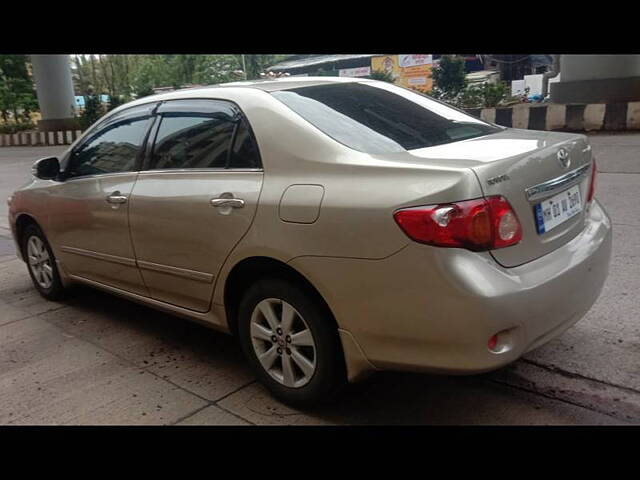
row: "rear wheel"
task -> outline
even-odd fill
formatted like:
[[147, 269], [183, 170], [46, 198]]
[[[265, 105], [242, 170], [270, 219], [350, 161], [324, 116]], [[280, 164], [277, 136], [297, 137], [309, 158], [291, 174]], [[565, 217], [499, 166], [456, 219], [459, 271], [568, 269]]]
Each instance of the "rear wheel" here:
[[240, 303], [238, 329], [242, 347], [258, 378], [271, 392], [275, 397], [289, 404], [302, 406], [330, 400], [338, 393], [346, 382], [345, 369], [338, 334], [328, 311], [312, 294], [289, 281], [275, 278], [261, 280], [248, 289]]
[[60, 278], [54, 255], [46, 238], [40, 228], [33, 224], [26, 227], [22, 237], [22, 243], [23, 255], [26, 261], [29, 273], [35, 287], [42, 296], [49, 300], [59, 300], [63, 298], [65, 293], [65, 289]]

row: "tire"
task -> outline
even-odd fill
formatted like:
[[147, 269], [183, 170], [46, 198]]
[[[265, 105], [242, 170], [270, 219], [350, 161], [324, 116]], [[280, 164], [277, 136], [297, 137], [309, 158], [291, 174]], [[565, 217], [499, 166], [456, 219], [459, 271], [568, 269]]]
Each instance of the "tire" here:
[[[339, 336], [330, 312], [316, 296], [288, 280], [277, 278], [266, 278], [258, 281], [247, 290], [240, 303], [238, 313], [238, 334], [243, 351], [258, 378], [276, 398], [291, 406], [309, 406], [334, 400], [346, 383], [346, 370]], [[265, 313], [270, 309], [275, 315], [276, 324], [285, 329], [280, 331], [272, 329], [274, 317], [270, 323]], [[264, 366], [272, 364], [269, 370]], [[292, 327], [287, 330], [287, 323]], [[259, 355], [264, 355], [261, 362]]]
[[[21, 238], [21, 246], [24, 258], [31, 278], [35, 288], [45, 299], [55, 301], [63, 299], [66, 295], [66, 290], [62, 283], [56, 263], [54, 254], [44, 234], [37, 225], [31, 224], [26, 227]], [[37, 251], [41, 252], [39, 256], [30, 255]], [[36, 262], [40, 267], [36, 266]]]

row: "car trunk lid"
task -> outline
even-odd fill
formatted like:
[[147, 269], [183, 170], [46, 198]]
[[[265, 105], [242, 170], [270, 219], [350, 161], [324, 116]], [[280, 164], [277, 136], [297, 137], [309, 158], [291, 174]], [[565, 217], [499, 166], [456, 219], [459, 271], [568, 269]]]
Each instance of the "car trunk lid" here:
[[[591, 169], [591, 149], [584, 135], [511, 129], [507, 129], [495, 134], [440, 146], [411, 151], [412, 155], [453, 163], [457, 161], [463, 166], [471, 168], [477, 177], [485, 196], [502, 195], [510, 202], [522, 225], [523, 237], [517, 245], [490, 251], [496, 261], [506, 267], [514, 267], [536, 259], [562, 246], [581, 232], [585, 224], [585, 212]], [[577, 187], [582, 207], [581, 211], [559, 224], [539, 233], [536, 205], [562, 193], [564, 197], [572, 187]]]

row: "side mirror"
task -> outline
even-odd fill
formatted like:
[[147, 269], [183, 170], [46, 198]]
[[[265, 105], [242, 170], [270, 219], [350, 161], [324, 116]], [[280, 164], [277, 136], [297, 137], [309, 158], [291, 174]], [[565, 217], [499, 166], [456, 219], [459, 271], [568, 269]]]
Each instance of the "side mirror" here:
[[57, 157], [48, 157], [37, 160], [32, 167], [32, 174], [36, 177], [43, 180], [48, 180], [56, 178], [60, 172], [60, 166], [59, 161]]

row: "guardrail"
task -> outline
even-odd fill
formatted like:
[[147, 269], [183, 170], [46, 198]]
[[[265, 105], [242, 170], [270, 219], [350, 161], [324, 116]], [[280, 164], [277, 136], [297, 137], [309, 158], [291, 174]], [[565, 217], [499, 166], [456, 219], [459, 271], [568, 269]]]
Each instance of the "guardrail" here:
[[69, 145], [81, 135], [81, 130], [66, 130], [64, 131], [32, 132], [20, 132], [12, 134], [0, 134], [0, 147], [7, 146], [42, 146]]

